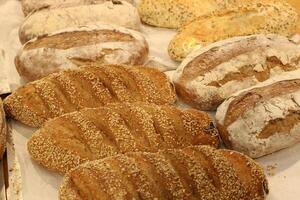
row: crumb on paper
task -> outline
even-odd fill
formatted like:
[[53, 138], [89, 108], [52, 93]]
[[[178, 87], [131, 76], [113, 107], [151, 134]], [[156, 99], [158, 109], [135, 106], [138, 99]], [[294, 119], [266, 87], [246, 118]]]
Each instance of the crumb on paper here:
[[268, 177], [269, 176], [274, 176], [275, 174], [276, 168], [277, 170], [278, 164], [276, 163], [272, 165], [267, 165], [266, 169]]

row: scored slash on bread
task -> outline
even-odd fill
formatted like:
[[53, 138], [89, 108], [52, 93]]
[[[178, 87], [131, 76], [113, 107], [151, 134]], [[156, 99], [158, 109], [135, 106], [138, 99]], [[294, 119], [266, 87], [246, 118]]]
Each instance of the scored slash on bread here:
[[173, 104], [176, 100], [176, 96], [173, 85], [169, 81], [166, 75], [158, 70], [144, 67], [138, 67], [115, 65], [94, 65], [90, 64], [79, 68], [66, 70], [58, 73], [52, 74], [44, 78], [27, 84], [19, 88], [5, 99], [4, 103], [5, 109], [9, 116], [27, 125], [34, 127], [39, 127], [47, 120], [58, 116], [84, 108], [91, 108], [117, 102], [145, 102], [162, 105], [167, 104]]
[[264, 81], [268, 80], [277, 75], [299, 70], [300, 66], [299, 62], [300, 58], [300, 47], [289, 40], [286, 37], [272, 34], [266, 35], [255, 35], [231, 38], [226, 40], [217, 42], [200, 49], [193, 51], [182, 63], [177, 69], [173, 77], [173, 81], [175, 85], [177, 93], [184, 101], [194, 107], [204, 110], [214, 110], [228, 97], [238, 91], [258, 84]]
[[131, 153], [110, 157], [100, 160], [88, 162], [75, 168], [66, 174], [60, 188], [60, 200], [81, 200], [85, 199], [104, 200], [131, 199], [169, 199], [210, 200], [264, 200], [268, 192], [268, 184], [262, 168], [259, 164], [247, 157], [239, 153], [226, 150], [219, 150], [206, 146], [196, 146], [177, 150], [164, 150], [157, 153]]
[[75, 68], [81, 65], [95, 62], [99, 64], [115, 64], [138, 65], [142, 65], [146, 61], [148, 54], [148, 45], [145, 39], [141, 33], [115, 25], [99, 24], [92, 25], [68, 29], [61, 30], [55, 33], [39, 37], [29, 41], [23, 46], [16, 57], [15, 62], [17, 70], [20, 76], [26, 80], [33, 81], [41, 78], [52, 73], [71, 68]]
[[252, 88], [241, 91], [228, 98], [218, 109], [216, 114], [216, 118], [219, 130], [223, 140], [227, 147], [244, 153], [254, 158], [256, 158], [273, 153], [282, 149], [292, 146], [300, 141], [300, 82], [299, 78], [300, 70], [289, 73], [285, 76], [279, 76], [274, 79], [258, 85]]
[[32, 158], [49, 169], [63, 173], [87, 161], [100, 159], [120, 153], [144, 151], [147, 152], [156, 152], [161, 149], [174, 149], [181, 148], [193, 145], [210, 145], [218, 148], [219, 142], [218, 132], [213, 124], [212, 120], [207, 113], [190, 109], [181, 109], [171, 106], [160, 106], [152, 104], [136, 103], [125, 103], [121, 104], [110, 104], [103, 107], [88, 109], [84, 109], [77, 112], [70, 113], [46, 122], [44, 126], [32, 135], [28, 143], [28, 150]]

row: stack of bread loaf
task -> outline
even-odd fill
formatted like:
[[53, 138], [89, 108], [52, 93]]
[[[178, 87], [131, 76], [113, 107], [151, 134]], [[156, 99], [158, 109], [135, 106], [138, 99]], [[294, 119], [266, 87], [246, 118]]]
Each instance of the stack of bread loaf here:
[[[50, 170], [65, 174], [60, 190], [60, 200], [95, 199], [152, 199], [263, 200], [269, 192], [267, 181], [261, 166], [249, 157], [257, 158], [291, 146], [300, 141], [300, 47], [288, 38], [297, 33], [298, 15], [294, 8], [284, 0], [140, 0], [135, 9], [135, 2], [130, 0], [50, 0], [44, 1], [22, 0], [23, 10], [26, 17], [19, 31], [22, 46], [15, 59], [16, 68], [22, 78], [29, 82], [17, 89], [4, 100], [4, 110], [8, 116], [29, 126], [38, 128], [28, 141], [28, 151], [33, 160]], [[180, 29], [169, 45], [169, 54], [175, 60], [182, 62], [172, 76], [172, 81], [160, 70], [143, 66], [148, 58], [148, 44], [141, 30], [140, 17], [143, 22], [154, 26]], [[0, 103], [0, 145], [6, 130], [4, 115]], [[184, 109], [177, 106], [177, 96], [192, 108]], [[206, 111], [216, 111], [216, 127], [211, 116]], [[220, 150], [220, 137], [227, 148], [234, 150]]]

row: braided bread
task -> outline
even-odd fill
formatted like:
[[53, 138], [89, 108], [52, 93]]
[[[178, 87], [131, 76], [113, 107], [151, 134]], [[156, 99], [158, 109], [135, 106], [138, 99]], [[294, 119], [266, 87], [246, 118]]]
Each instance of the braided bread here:
[[82, 67], [68, 70], [53, 74], [39, 80], [27, 84], [18, 89], [4, 100], [5, 111], [12, 117], [32, 127], [39, 127], [47, 120], [64, 114], [85, 108], [92, 108], [116, 102], [145, 102], [157, 104], [171, 104], [175, 102], [176, 98], [175, 92], [173, 86], [168, 80], [165, 74], [157, 70], [144, 67], [130, 67], [115, 65], [99, 66], [87, 65]]
[[219, 150], [206, 146], [195, 146], [179, 150], [166, 150], [155, 153], [131, 153], [123, 155], [119, 155], [96, 161], [88, 162], [68, 172], [65, 176], [60, 189], [60, 200], [81, 200], [86, 199], [101, 200], [150, 199], [206, 200], [263, 200], [268, 192], [268, 185], [263, 170], [256, 162], [245, 156], [239, 153], [226, 150]]
[[148, 152], [156, 152], [161, 149], [177, 148], [181, 148], [193, 145], [211, 145], [217, 147], [219, 142], [217, 130], [214, 127], [212, 120], [207, 113], [190, 109], [186, 110], [181, 110], [172, 106], [160, 106], [141, 103], [113, 104], [98, 108], [86, 109], [76, 112], [70, 113], [49, 121], [42, 128], [32, 135], [28, 143], [28, 150], [33, 159], [50, 169], [64, 173], [82, 163], [87, 161], [100, 159], [120, 153], [143, 151]]
[[6, 123], [5, 114], [3, 108], [3, 106], [1, 98], [0, 99], [0, 158], [1, 160], [5, 151], [6, 143], [6, 134], [7, 130]]

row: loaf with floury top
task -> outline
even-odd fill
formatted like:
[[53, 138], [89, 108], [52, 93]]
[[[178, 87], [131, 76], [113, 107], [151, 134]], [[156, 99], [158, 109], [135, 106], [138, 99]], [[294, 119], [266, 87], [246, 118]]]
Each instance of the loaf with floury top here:
[[[47, 8], [70, 7], [74, 6], [83, 5], [100, 4], [107, 1], [113, 1], [117, 2], [117, 1], [121, 2], [121, 0], [22, 0], [22, 6], [23, 12], [25, 15], [26, 16], [32, 12], [35, 12], [41, 10], [39, 9]], [[133, 0], [125, 0], [128, 2], [133, 3]]]
[[176, 100], [176, 96], [173, 85], [170, 82], [165, 74], [156, 69], [146, 67], [115, 65], [104, 65], [90, 64], [78, 68], [65, 70], [61, 72], [55, 73], [36, 81], [28, 83], [16, 90], [5, 99], [4, 104], [7, 114], [11, 117], [33, 127], [40, 127], [48, 120], [59, 116], [63, 114], [79, 110], [85, 108], [95, 108], [109, 103], [124, 102], [144, 102], [162, 105], [174, 104]]
[[80, 5], [72, 7], [67, 7], [51, 9], [43, 9], [28, 16], [26, 18], [19, 30], [19, 37], [22, 44], [34, 38], [50, 34], [68, 28], [75, 28], [79, 26], [85, 26], [97, 23], [113, 24], [136, 30], [139, 30], [141, 25], [138, 13], [136, 8], [131, 4], [124, 1], [107, 1], [101, 4], [91, 5]]
[[26, 80], [32, 81], [62, 70], [76, 67], [93, 62], [100, 64], [116, 64], [141, 65], [145, 62], [148, 56], [148, 45], [142, 34], [136, 31], [114, 25], [98, 24], [62, 30], [58, 32], [36, 38], [26, 43], [21, 49], [16, 57], [15, 62], [17, 70], [20, 76]]
[[204, 110], [215, 110], [226, 98], [239, 91], [250, 87], [260, 83], [280, 74], [300, 69], [300, 47], [285, 37], [271, 34], [272, 35], [257, 35], [237, 37], [211, 44], [204, 48], [193, 51], [183, 62], [176, 71], [173, 77], [177, 92], [181, 99], [192, 106]]
[[261, 166], [253, 160], [248, 157], [233, 151], [223, 150], [219, 150], [206, 146], [195, 146], [182, 149], [163, 150], [157, 153], [130, 153], [123, 155], [119, 155], [100, 160], [85, 163], [67, 173], [65, 176], [60, 189], [60, 200], [84, 200], [88, 199], [99, 200], [125, 200], [129, 199], [144, 200], [207, 200], [264, 200], [269, 192], [268, 188], [267, 179]]
[[291, 146], [300, 142], [300, 71], [295, 71], [282, 76], [276, 77], [257, 86], [237, 93], [228, 98], [217, 110], [216, 117], [219, 131], [222, 138], [227, 147], [244, 153], [254, 158], [257, 158]]
[[129, 152], [156, 152], [163, 149], [175, 149], [182, 148], [194, 145], [210, 145], [214, 147], [218, 147], [219, 139], [217, 131], [210, 116], [206, 113], [191, 109], [179, 109], [173, 106], [160, 106], [152, 104], [138, 103], [123, 103], [121, 104], [112, 104], [95, 108], [81, 110], [77, 112], [70, 113], [46, 122], [44, 126], [32, 135], [27, 144], [29, 153], [33, 159], [47, 168], [62, 173], [64, 173], [84, 162], [100, 159], [118, 154]]

